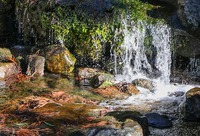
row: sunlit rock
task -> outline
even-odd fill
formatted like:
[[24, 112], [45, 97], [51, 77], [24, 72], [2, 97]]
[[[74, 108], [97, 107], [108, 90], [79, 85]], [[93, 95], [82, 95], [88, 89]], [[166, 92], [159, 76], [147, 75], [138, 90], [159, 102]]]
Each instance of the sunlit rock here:
[[154, 82], [148, 79], [136, 79], [131, 82], [134, 84], [134, 85], [142, 87], [148, 89], [152, 91], [155, 90], [155, 84], [153, 83]]
[[78, 83], [81, 85], [87, 85], [91, 86], [95, 88], [100, 86], [103, 82], [112, 82], [114, 80], [114, 76], [112, 75], [113, 74], [107, 73], [99, 69], [93, 68], [79, 68], [77, 74], [77, 78], [76, 78]]
[[128, 96], [135, 95], [139, 93], [139, 91], [133, 84], [129, 83], [117, 83], [119, 84], [115, 84], [110, 86], [102, 87], [96, 89], [90, 90], [93, 92], [99, 94], [104, 97], [107, 98], [124, 98]]
[[129, 95], [119, 91], [117, 87], [113, 86], [108, 86], [110, 87], [100, 88], [99, 88], [91, 90], [93, 93], [96, 93], [106, 98], [123, 98], [128, 96]]
[[28, 58], [28, 67], [26, 73], [27, 75], [32, 76], [42, 76], [44, 75], [44, 71], [45, 59], [44, 57], [40, 56], [33, 54], [35, 55], [29, 55]]
[[145, 115], [147, 117], [149, 126], [162, 129], [167, 128], [173, 127], [172, 126], [172, 121], [165, 115], [161, 115], [157, 113], [149, 113]]
[[4, 63], [0, 62], [0, 78], [6, 78], [11, 76], [16, 75], [20, 72], [20, 70], [16, 63]]
[[184, 113], [184, 118], [189, 121], [200, 121], [200, 113], [199, 115], [200, 111], [200, 88], [196, 88], [198, 87], [194, 88], [190, 90], [186, 93], [186, 97]]
[[89, 136], [143, 136], [142, 128], [138, 122], [137, 124], [137, 122], [130, 119], [127, 119], [120, 128], [118, 127], [108, 127], [104, 126], [102, 127], [98, 127], [90, 129], [86, 135]]
[[9, 62], [10, 60], [11, 58], [12, 60], [12, 55], [10, 50], [6, 48], [0, 48], [0, 62]]
[[124, 82], [119, 83], [115, 84], [115, 85], [118, 89], [120, 92], [125, 93], [131, 95], [140, 93], [139, 92], [139, 91], [133, 84]]
[[74, 66], [76, 61], [76, 58], [71, 54], [67, 48], [60, 45], [50, 45], [44, 49], [46, 62], [46, 67], [49, 72], [61, 74], [66, 75], [71, 75], [73, 70], [74, 70]]
[[100, 70], [95, 68], [79, 68], [78, 71], [77, 75], [79, 79], [86, 79], [91, 78], [98, 74], [99, 71], [100, 73]]
[[[123, 122], [124, 122], [125, 129], [126, 128], [131, 128], [137, 133], [138, 132], [144, 136], [150, 135], [149, 134], [148, 123], [147, 118], [140, 113], [141, 112], [133, 111], [112, 111], [114, 112], [110, 112], [106, 115], [108, 116], [112, 116], [118, 120], [118, 121]], [[139, 124], [137, 125], [136, 125], [137, 127], [138, 128], [138, 125], [140, 125], [140, 129], [135, 129], [137, 130], [136, 131], [132, 128], [134, 128], [133, 126], [134, 126], [133, 124]]]

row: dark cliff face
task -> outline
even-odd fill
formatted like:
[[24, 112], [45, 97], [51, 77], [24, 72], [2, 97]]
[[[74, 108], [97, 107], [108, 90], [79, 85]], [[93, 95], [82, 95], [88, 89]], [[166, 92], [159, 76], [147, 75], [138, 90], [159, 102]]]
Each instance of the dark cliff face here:
[[16, 43], [16, 34], [15, 17], [15, 2], [14, 0], [10, 0], [4, 1], [0, 0], [0, 45], [1, 47], [5, 46], [9, 46], [13, 44], [15, 41]]

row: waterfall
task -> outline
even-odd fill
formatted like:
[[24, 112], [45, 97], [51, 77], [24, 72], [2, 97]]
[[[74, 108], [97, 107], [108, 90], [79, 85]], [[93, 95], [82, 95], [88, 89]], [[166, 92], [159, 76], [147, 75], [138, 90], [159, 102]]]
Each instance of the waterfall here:
[[124, 36], [124, 40], [121, 46], [122, 52], [123, 50], [123, 54], [121, 57], [122, 62], [118, 61], [119, 62], [122, 63], [122, 70], [121, 72], [117, 71], [116, 74], [117, 73], [116, 77], [121, 81], [131, 82], [133, 80], [137, 78], [146, 78], [157, 79], [162, 82], [166, 84], [170, 83], [169, 76], [170, 78], [171, 58], [170, 43], [171, 32], [170, 28], [166, 25], [160, 22], [159, 22], [155, 24], [147, 24], [146, 22], [140, 21], [136, 23], [130, 22], [132, 23], [128, 23], [127, 19], [122, 21], [124, 28], [123, 32]]

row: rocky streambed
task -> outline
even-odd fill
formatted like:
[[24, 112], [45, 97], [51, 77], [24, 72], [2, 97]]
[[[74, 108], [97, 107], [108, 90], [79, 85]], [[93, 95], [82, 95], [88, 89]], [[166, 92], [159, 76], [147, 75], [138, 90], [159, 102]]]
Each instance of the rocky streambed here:
[[[128, 136], [144, 136], [151, 135], [155, 136], [166, 135], [188, 136], [195, 135], [199, 135], [200, 129], [200, 124], [198, 123], [200, 119], [199, 113], [200, 109], [199, 105], [200, 101], [200, 87], [193, 85], [182, 85], [176, 84], [166, 85], [154, 80], [147, 78], [136, 78], [132, 81], [121, 81], [116, 79], [120, 75], [116, 76], [97, 68], [81, 67], [74, 67], [76, 60], [65, 47], [58, 45], [54, 45], [41, 49], [34, 48], [34, 53], [27, 56], [25, 62], [18, 54], [16, 59], [8, 48], [0, 48], [0, 73], [1, 77], [0, 102], [0, 135], [44, 135], [95, 136]], [[26, 48], [17, 48], [22, 51]]]

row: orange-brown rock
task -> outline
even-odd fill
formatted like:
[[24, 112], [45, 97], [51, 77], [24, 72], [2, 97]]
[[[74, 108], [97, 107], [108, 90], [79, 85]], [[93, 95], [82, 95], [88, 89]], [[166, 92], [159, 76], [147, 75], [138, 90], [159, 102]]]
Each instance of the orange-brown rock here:
[[119, 83], [112, 86], [110, 86], [103, 88], [98, 88], [91, 91], [99, 94], [103, 96], [103, 97], [110, 98], [123, 98], [134, 94], [138, 94], [139, 92], [139, 91], [133, 84], [129, 83]]

